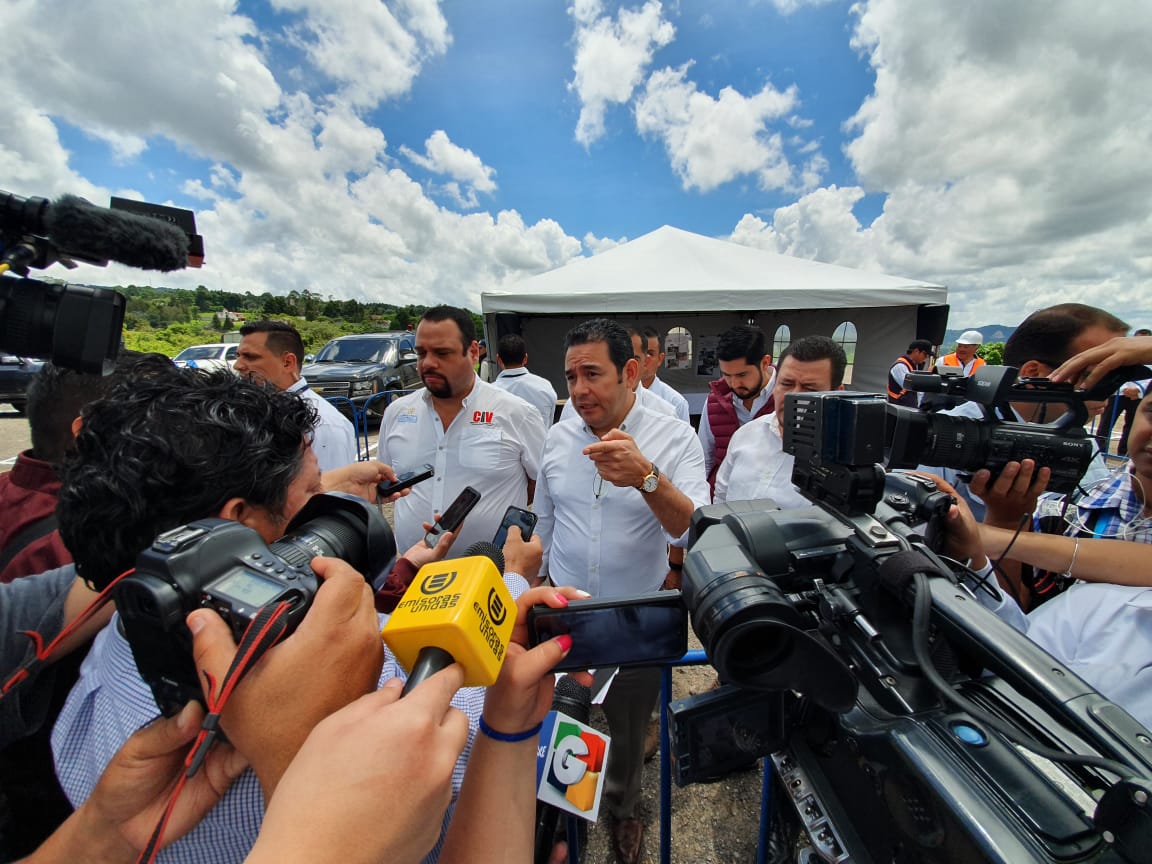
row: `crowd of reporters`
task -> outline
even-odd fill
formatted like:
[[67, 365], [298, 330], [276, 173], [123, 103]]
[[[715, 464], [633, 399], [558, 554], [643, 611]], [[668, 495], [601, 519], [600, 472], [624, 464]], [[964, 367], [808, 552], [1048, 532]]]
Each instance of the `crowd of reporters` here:
[[[442, 861], [529, 860], [534, 819], [536, 738], [506, 739], [538, 725], [551, 703], [551, 668], [571, 647], [562, 637], [529, 649], [522, 625], [494, 687], [463, 689], [463, 671], [455, 664], [399, 699], [404, 672], [381, 644], [374, 595], [362, 575], [337, 559], [315, 559], [314, 568], [324, 581], [304, 622], [242, 681], [221, 720], [227, 737], [183, 791], [166, 827], [165, 843], [192, 832], [169, 860], [419, 860], [430, 854]], [[273, 542], [309, 495], [338, 489], [375, 501], [377, 483], [396, 478], [390, 465], [366, 461], [322, 474], [308, 445], [317, 416], [299, 397], [225, 374], [205, 375], [144, 356], [129, 359], [99, 399], [84, 408], [61, 468], [60, 533], [75, 563], [3, 585], [1, 670], [16, 669], [29, 653], [16, 632], [33, 629], [47, 639], [113, 579], [162, 531], [207, 515], [235, 519]], [[1123, 613], [1142, 608], [1148, 586], [1149, 503], [1144, 491], [1152, 480], [1152, 406], [1145, 397], [1128, 432], [1129, 464], [1087, 485], [1116, 484], [1103, 498], [1117, 513], [1113, 528], [1094, 527], [1057, 537], [1016, 529], [1024, 516], [1044, 509], [1046, 473], [1034, 464], [1011, 464], [996, 477], [981, 471], [958, 494], [949, 522], [948, 551], [978, 572], [992, 572], [991, 559], [1023, 562], [1034, 571], [999, 566], [1000, 599], [991, 605], [1148, 726], [1152, 704], [1141, 692], [1144, 653], [1131, 645], [1148, 628]], [[76, 641], [103, 627], [92, 648], [86, 680], [73, 693], [56, 732], [58, 761], [77, 809], [31, 860], [134, 860], [147, 843], [204, 715], [199, 703], [128, 734], [156, 715], [150, 692], [136, 674], [124, 637], [102, 614]], [[1038, 373], [1088, 386], [1107, 368], [1127, 362], [1152, 362], [1152, 338], [1110, 339], [1119, 329], [1106, 319], [1090, 346], [1080, 340], [1090, 323], [1045, 356]], [[843, 373], [842, 356], [810, 338], [784, 354], [773, 373], [778, 406], [788, 390], [835, 390]], [[573, 588], [534, 587], [545, 549], [512, 530], [506, 548], [506, 580], [522, 612], [535, 603], [560, 606], [584, 594]], [[222, 681], [237, 651], [229, 628], [209, 609], [188, 615], [197, 668]], [[6, 742], [44, 725], [53, 668], [0, 701], [0, 729]], [[735, 433], [727, 458], [737, 458], [753, 435], [778, 435], [776, 416], [769, 413]], [[450, 536], [432, 549], [417, 540], [403, 555], [412, 569], [452, 553]], [[1068, 579], [1047, 603], [1035, 603], [1042, 571]], [[720, 464], [717, 490], [725, 494], [741, 473], [726, 462]], [[425, 500], [420, 527], [427, 531], [442, 495]], [[988, 509], [984, 524], [977, 522], [964, 499], [973, 496]], [[520, 482], [532, 482], [537, 467], [527, 456]], [[804, 376], [828, 361], [828, 381]]]

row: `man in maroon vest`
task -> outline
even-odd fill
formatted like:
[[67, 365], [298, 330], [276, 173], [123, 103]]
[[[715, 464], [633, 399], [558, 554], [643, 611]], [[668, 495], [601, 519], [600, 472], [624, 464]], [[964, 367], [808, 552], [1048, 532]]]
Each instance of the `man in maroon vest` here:
[[725, 456], [731, 437], [740, 426], [759, 416], [771, 413], [775, 407], [772, 395], [775, 373], [765, 346], [765, 337], [760, 328], [752, 325], [738, 325], [721, 334], [718, 341], [717, 356], [722, 378], [711, 382], [705, 409], [701, 415], [698, 432], [705, 455], [705, 465], [710, 489], [714, 489], [716, 473]]

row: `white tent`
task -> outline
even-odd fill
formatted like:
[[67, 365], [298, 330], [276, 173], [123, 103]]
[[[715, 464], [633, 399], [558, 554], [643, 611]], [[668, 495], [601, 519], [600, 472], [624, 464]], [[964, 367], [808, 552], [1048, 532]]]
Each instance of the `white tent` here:
[[618, 319], [626, 326], [653, 325], [667, 341], [669, 331], [683, 333], [676, 343], [690, 346], [661, 377], [686, 395], [697, 411], [715, 370], [706, 360], [707, 347], [725, 329], [746, 321], [760, 325], [769, 339], [785, 345], [790, 338], [811, 334], [838, 335], [855, 327], [855, 357], [849, 339], [845, 340], [853, 364], [852, 381], [856, 389], [883, 391], [888, 369], [913, 338], [941, 339], [946, 311], [923, 313], [920, 309], [946, 303], [947, 290], [939, 285], [784, 256], [666, 226], [591, 258], [582, 258], [518, 283], [509, 290], [482, 293], [481, 304], [489, 337], [497, 338], [507, 332], [520, 332], [529, 344], [529, 368], [549, 378], [563, 396], [563, 335], [573, 324], [601, 315]]

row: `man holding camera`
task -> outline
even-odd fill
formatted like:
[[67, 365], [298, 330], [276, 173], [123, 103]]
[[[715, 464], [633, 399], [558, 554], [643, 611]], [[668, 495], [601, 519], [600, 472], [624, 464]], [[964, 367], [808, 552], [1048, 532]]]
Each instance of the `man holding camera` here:
[[[232, 375], [166, 367], [147, 378], [126, 381], [107, 398], [86, 408], [74, 451], [63, 467], [59, 514], [61, 531], [74, 556], [77, 574], [103, 588], [132, 565], [159, 533], [210, 515], [243, 523], [269, 544], [282, 536], [290, 519], [313, 494], [333, 488], [374, 493], [378, 481], [395, 479], [393, 471], [375, 463], [360, 463], [322, 476], [308, 442], [316, 417], [308, 403], [286, 393], [274, 392]], [[343, 561], [315, 558], [315, 571], [324, 580], [303, 623], [284, 644], [272, 649], [238, 690], [222, 722], [231, 741], [243, 745], [255, 771], [243, 775], [203, 823], [160, 856], [163, 861], [241, 861], [258, 832], [265, 800], [308, 733], [319, 720], [377, 686], [383, 655], [371, 587]], [[108, 762], [131, 732], [158, 714], [152, 693], [138, 672], [130, 646], [115, 621], [99, 635], [52, 736], [62, 785], [74, 803], [86, 800]], [[467, 689], [454, 700], [474, 725], [482, 705], [482, 691]], [[274, 674], [284, 666], [309, 670], [306, 681]], [[389, 660], [383, 669], [390, 678], [399, 668]]]
[[[1028, 316], [1016, 329], [1005, 345], [1003, 355], [1004, 364], [1018, 368], [1020, 378], [1045, 378], [1072, 356], [1127, 333], [1127, 324], [1104, 310], [1078, 303], [1065, 303], [1039, 310]], [[977, 519], [1002, 527], [1015, 528], [1024, 514], [1031, 511], [1040, 492], [1037, 487], [1030, 494], [1005, 496], [991, 483], [964, 483], [954, 469], [921, 465], [919, 470], [942, 476], [966, 499]], [[1003, 421], [1045, 423], [1056, 420], [1066, 410], [1062, 404], [1018, 402], [995, 407], [997, 415]], [[1080, 484], [1085, 488], [1107, 477], [1109, 470], [1098, 453]], [[970, 401], [941, 413], [953, 416], [979, 419], [983, 417], [982, 406]], [[1099, 414], [1104, 403], [1089, 404], [1090, 413]]]
[[[572, 585], [600, 598], [659, 591], [667, 574], [666, 553], [668, 544], [683, 544], [693, 510], [709, 502], [701, 448], [690, 426], [669, 415], [655, 413], [639, 403], [635, 391], [640, 372], [628, 331], [616, 321], [595, 318], [576, 326], [566, 335], [565, 371], [571, 403], [579, 416], [555, 424], [549, 432], [543, 453], [535, 508], [539, 517], [537, 531], [547, 551], [543, 572], [556, 584]], [[620, 860], [628, 864], [638, 861], [645, 827], [638, 816], [644, 755], [644, 732], [659, 691], [659, 670], [655, 668], [622, 669], [613, 682], [603, 705], [613, 740], [603, 796], [612, 817], [614, 849]]]
[[714, 499], [716, 504], [737, 500], [771, 499], [781, 510], [809, 506], [811, 502], [797, 491], [791, 481], [795, 457], [783, 451], [784, 398], [790, 392], [823, 392], [843, 389], [843, 378], [846, 367], [846, 356], [840, 344], [825, 336], [807, 336], [794, 341], [783, 351], [777, 368], [774, 392], [779, 410], [753, 420], [738, 429], [732, 437], [727, 454], [716, 476]]

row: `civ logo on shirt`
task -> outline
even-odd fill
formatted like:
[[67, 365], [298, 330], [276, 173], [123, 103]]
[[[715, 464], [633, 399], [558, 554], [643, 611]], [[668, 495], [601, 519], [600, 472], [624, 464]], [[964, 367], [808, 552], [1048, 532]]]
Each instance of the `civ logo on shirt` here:
[[473, 412], [471, 424], [492, 424], [494, 417], [494, 412], [490, 411], [482, 411], [478, 410]]

